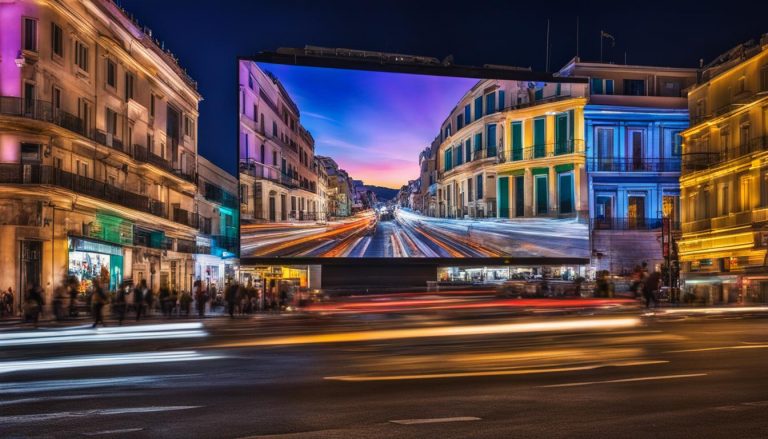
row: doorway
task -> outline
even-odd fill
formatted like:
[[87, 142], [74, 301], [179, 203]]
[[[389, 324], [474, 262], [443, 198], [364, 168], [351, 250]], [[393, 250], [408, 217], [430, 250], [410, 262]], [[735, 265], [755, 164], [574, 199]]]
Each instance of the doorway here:
[[628, 196], [628, 227], [632, 229], [637, 229], [645, 226], [645, 196]]

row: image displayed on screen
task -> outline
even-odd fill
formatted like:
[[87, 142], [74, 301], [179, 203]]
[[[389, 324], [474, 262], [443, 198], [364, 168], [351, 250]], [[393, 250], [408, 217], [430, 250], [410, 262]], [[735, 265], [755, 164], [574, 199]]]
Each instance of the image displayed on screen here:
[[239, 64], [239, 167], [241, 210], [241, 257], [449, 257], [589, 257], [588, 202], [585, 162], [583, 115], [585, 84], [543, 83], [512, 80], [481, 79], [277, 64], [243, 60]]

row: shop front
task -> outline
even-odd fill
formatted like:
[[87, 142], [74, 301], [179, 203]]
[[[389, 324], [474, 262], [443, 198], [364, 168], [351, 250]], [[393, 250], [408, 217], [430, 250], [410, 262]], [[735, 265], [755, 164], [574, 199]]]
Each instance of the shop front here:
[[93, 285], [93, 281], [97, 278], [101, 278], [104, 282], [108, 282], [108, 289], [113, 292], [123, 280], [124, 274], [124, 258], [122, 246], [83, 238], [69, 236], [68, 241], [68, 275], [76, 277], [80, 285], [80, 293], [85, 292]]
[[492, 284], [503, 282], [508, 280], [549, 279], [571, 281], [579, 277], [585, 277], [586, 268], [582, 266], [556, 265], [558, 266], [504, 266], [462, 267], [458, 266], [438, 268], [438, 281], [449, 283]]

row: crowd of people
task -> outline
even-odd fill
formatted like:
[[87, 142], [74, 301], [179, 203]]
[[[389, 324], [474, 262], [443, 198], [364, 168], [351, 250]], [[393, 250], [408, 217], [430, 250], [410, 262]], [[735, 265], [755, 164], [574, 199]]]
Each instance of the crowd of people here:
[[[136, 286], [124, 281], [115, 291], [108, 291], [109, 279], [94, 278], [84, 292], [80, 281], [74, 276], [68, 276], [53, 290], [52, 317], [59, 321], [90, 314], [93, 320], [93, 327], [105, 326], [104, 314], [108, 309], [120, 325], [129, 317], [138, 321], [149, 316], [178, 317], [188, 317], [192, 316], [205, 317], [206, 313], [226, 312], [232, 317], [260, 312], [277, 312], [289, 306], [289, 294], [286, 290], [272, 291], [266, 295], [253, 284], [241, 285], [236, 282], [229, 282], [221, 292], [214, 284], [206, 284], [200, 280], [195, 280], [191, 291], [179, 291], [165, 286], [154, 292], [143, 278]], [[0, 293], [0, 317], [21, 316], [24, 322], [37, 325], [45, 307], [45, 296], [41, 287], [29, 284], [24, 292], [21, 303], [15, 305], [15, 296], [11, 287]]]

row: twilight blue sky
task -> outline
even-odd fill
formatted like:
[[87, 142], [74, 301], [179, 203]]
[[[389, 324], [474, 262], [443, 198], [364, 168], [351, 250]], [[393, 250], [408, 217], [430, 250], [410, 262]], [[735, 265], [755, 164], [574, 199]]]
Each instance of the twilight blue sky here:
[[478, 79], [442, 77], [433, 76], [258, 63], [261, 68], [271, 72], [278, 77], [299, 108], [302, 123], [314, 137], [316, 154], [332, 156], [354, 179], [362, 179], [365, 183], [397, 188], [418, 176], [418, 155], [438, 134], [442, 122], [461, 97], [476, 83]]
[[204, 101], [200, 103], [199, 152], [234, 174], [237, 161], [237, 57], [284, 47], [323, 46], [406, 53], [441, 58], [453, 54], [456, 63], [465, 65], [506, 64], [545, 70], [547, 19], [551, 19], [551, 69], [558, 69], [576, 54], [576, 17], [579, 17], [580, 56], [587, 61], [599, 60], [600, 31], [605, 30], [615, 37], [615, 47], [605, 47], [604, 60], [622, 64], [625, 52], [629, 63], [663, 66], [697, 67], [700, 58], [706, 63], [735, 45], [768, 31], [768, 2], [754, 2], [748, 6], [725, 8], [722, 3], [693, 0], [627, 2], [568, 0], [537, 2], [514, 0], [444, 0], [438, 1], [384, 0], [217, 0], [116, 0], [136, 19], [152, 28], [156, 37], [164, 41], [198, 82]]

